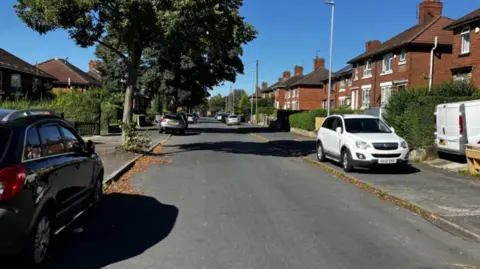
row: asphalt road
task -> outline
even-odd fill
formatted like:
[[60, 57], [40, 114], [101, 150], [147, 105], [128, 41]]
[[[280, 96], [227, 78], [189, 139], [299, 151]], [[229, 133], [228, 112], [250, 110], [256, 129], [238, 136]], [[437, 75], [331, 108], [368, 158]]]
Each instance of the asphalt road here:
[[480, 265], [479, 245], [458, 238], [438, 228], [417, 215], [372, 196], [367, 192], [333, 177], [319, 169], [266, 143], [246, 134], [245, 126], [229, 127], [212, 120], [204, 121], [191, 126], [195, 133], [172, 137], [164, 148], [173, 163], [151, 166], [147, 172], [137, 174], [133, 180], [134, 187], [145, 192], [144, 196], [116, 194], [105, 197], [98, 214], [84, 228], [84, 232], [66, 235], [48, 268], [115, 268], [166, 268], [245, 269], [268, 268], [277, 269], [286, 268], [317, 269], [366, 268], [402, 268], [467, 268], [454, 265]]

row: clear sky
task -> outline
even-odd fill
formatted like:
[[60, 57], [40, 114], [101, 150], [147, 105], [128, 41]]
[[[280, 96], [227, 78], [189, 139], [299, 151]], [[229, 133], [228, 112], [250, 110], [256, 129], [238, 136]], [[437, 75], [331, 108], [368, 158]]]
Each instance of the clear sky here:
[[[266, 81], [269, 85], [275, 82], [285, 69], [293, 72], [294, 64], [303, 65], [305, 74], [313, 70], [313, 58], [317, 55], [325, 58], [328, 67], [330, 31], [331, 7], [322, 0], [245, 0], [241, 12], [248, 22], [256, 27], [259, 32], [258, 38], [244, 48], [245, 74], [238, 76], [232, 88], [242, 88], [251, 93], [253, 89], [253, 61], [258, 59], [260, 63], [259, 82]], [[363, 52], [365, 48], [365, 41], [377, 39], [383, 41], [403, 31], [417, 23], [417, 5], [424, 0], [335, 0], [336, 5], [333, 67], [334, 72], [345, 66], [348, 60]], [[16, 0], [0, 0], [0, 47], [33, 64], [57, 57], [66, 58], [73, 64], [84, 70], [88, 69], [88, 61], [94, 58], [94, 47], [84, 49], [76, 46], [64, 31], [56, 31], [42, 36], [26, 27], [17, 17], [12, 6]], [[444, 4], [443, 15], [451, 18], [456, 19], [480, 7], [480, 0], [443, 0]], [[216, 88], [213, 94], [219, 93], [226, 94], [232, 82]]]

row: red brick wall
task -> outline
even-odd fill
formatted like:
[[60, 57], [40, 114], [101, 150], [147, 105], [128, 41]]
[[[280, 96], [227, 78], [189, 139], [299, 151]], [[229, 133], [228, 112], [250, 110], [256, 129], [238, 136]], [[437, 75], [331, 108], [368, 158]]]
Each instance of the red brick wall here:
[[285, 90], [284, 88], [280, 88], [275, 90], [275, 103], [278, 102], [279, 106], [278, 108], [283, 109], [283, 107], [285, 100]]
[[[430, 64], [430, 51], [431, 47], [418, 47], [416, 48], [409, 48], [406, 55], [406, 64], [399, 65], [400, 54], [401, 50], [394, 51], [393, 54], [397, 56], [393, 58], [392, 69], [393, 73], [389, 74], [381, 75], [382, 71], [383, 56], [375, 58], [372, 64], [372, 78], [363, 79], [364, 62], [360, 63], [358, 79], [353, 81], [352, 87], [359, 87], [359, 104], [362, 105], [362, 86], [367, 85], [371, 85], [371, 89], [370, 96], [371, 96], [370, 105], [378, 107], [381, 101], [381, 89], [380, 84], [384, 82], [390, 82], [404, 80], [408, 80], [408, 87], [419, 87], [428, 85], [428, 80]], [[449, 47], [439, 47], [435, 53], [434, 78], [433, 83], [436, 84], [451, 78], [451, 74], [450, 70], [452, 61], [451, 51]], [[355, 77], [353, 72], [352, 77]]]
[[475, 33], [475, 28], [480, 26], [480, 22], [475, 22], [470, 25], [470, 56], [460, 56], [461, 50], [461, 33], [463, 26], [458, 28], [453, 31], [454, 35], [453, 44], [453, 54], [452, 56], [453, 68], [459, 68], [468, 66], [472, 66], [472, 81], [480, 88], [480, 33]]
[[312, 110], [321, 108], [323, 99], [322, 97], [325, 91], [324, 88], [318, 88], [320, 87], [314, 88], [302, 87], [297, 89], [299, 92], [299, 98], [295, 99], [298, 100], [300, 104], [300, 110]]

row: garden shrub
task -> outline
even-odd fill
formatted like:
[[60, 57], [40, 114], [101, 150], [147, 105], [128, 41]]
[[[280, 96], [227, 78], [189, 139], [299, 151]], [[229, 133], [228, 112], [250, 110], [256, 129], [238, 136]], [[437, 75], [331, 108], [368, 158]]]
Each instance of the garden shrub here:
[[[310, 131], [315, 131], [315, 117], [327, 117], [327, 109], [318, 109], [318, 110], [314, 110], [302, 112], [290, 115], [289, 118], [290, 127], [302, 129]], [[331, 111], [331, 115], [336, 114], [352, 114], [356, 111], [349, 109], [335, 109]]]
[[385, 110], [383, 117], [390, 126], [394, 127], [397, 134], [406, 140], [412, 149], [427, 148], [434, 146], [434, 134], [435, 130], [434, 119], [435, 108], [438, 104], [461, 101], [479, 99], [479, 93], [472, 84], [463, 82], [456, 82], [448, 81], [433, 87], [431, 91], [424, 87], [422, 88], [409, 89], [405, 91], [397, 92], [393, 93]]

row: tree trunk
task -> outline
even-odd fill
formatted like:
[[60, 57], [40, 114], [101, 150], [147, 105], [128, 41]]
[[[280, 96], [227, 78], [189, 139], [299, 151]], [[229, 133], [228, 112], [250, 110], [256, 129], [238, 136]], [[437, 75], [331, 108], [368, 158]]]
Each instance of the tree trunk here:
[[[133, 100], [134, 90], [136, 86], [137, 81], [137, 77], [138, 65], [140, 57], [139, 58], [140, 52], [139, 54], [135, 48], [130, 53], [131, 57], [127, 67], [127, 71], [128, 73], [126, 83], [126, 88], [124, 104], [123, 116], [122, 120], [124, 124], [130, 124], [132, 121], [132, 112]], [[124, 144], [126, 140], [126, 134], [124, 130], [122, 130], [122, 144]]]

